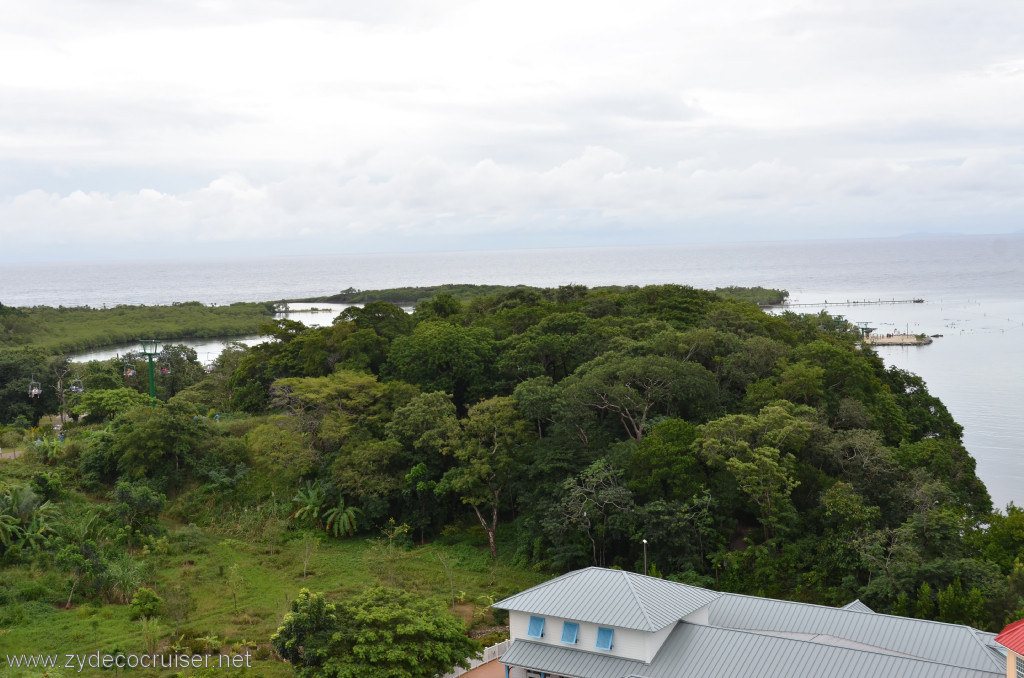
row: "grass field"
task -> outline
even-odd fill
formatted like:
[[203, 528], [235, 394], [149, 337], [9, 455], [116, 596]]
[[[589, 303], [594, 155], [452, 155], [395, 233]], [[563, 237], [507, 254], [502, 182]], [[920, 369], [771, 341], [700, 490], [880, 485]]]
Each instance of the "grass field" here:
[[[269, 536], [254, 534], [243, 517], [225, 511], [221, 525], [212, 524], [192, 531], [180, 523], [164, 522], [165, 534], [143, 549], [136, 549], [135, 560], [143, 564], [143, 586], [151, 586], [163, 597], [176, 584], [189, 591], [197, 605], [174, 633], [175, 621], [164, 616], [149, 624], [129, 619], [129, 607], [77, 596], [71, 609], [61, 609], [69, 590], [69, 577], [57, 569], [23, 565], [0, 568], [0, 675], [15, 677], [42, 676], [111, 675], [110, 671], [92, 669], [20, 670], [5, 665], [3, 654], [51, 655], [75, 654], [170, 652], [172, 642], [184, 652], [206, 654], [250, 652], [255, 658], [251, 669], [165, 670], [134, 669], [122, 673], [144, 676], [292, 676], [292, 668], [271, 654], [269, 640], [300, 588], [326, 592], [330, 598], [341, 598], [381, 583], [451, 603], [454, 591], [456, 613], [482, 633], [494, 625], [486, 608], [494, 601], [547, 579], [550, 575], [518, 569], [489, 557], [484, 536], [471, 530], [461, 532], [459, 540], [405, 548], [388, 548], [387, 539], [360, 537], [337, 539], [309, 531], [284, 529]], [[40, 466], [28, 455], [16, 460], [0, 460], [0, 480], [23, 480]], [[62, 502], [63, 510], [80, 511], [102, 500], [75, 495]], [[450, 565], [450, 579], [440, 558]]]
[[20, 309], [8, 309], [0, 318], [0, 347], [34, 346], [51, 353], [78, 351], [126, 343], [144, 337], [159, 337], [163, 339], [230, 337], [257, 333], [259, 325], [272, 319], [273, 303], [238, 303], [225, 306], [206, 306], [198, 302], [188, 302], [166, 306], [121, 306], [99, 309], [84, 307], [36, 307]]

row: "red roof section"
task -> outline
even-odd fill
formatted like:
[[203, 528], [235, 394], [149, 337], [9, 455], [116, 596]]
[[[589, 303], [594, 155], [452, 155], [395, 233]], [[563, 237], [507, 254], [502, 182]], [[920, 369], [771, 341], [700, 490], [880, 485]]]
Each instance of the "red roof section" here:
[[995, 639], [999, 643], [1018, 654], [1024, 655], [1024, 620], [1019, 620], [1005, 627]]

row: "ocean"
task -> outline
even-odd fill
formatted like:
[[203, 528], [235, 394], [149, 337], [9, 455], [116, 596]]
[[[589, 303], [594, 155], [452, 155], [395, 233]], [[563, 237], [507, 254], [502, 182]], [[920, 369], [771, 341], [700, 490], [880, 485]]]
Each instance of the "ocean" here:
[[[76, 263], [15, 263], [0, 267], [0, 303], [14, 306], [156, 304], [189, 301], [220, 304], [329, 295], [348, 288], [367, 289], [452, 283], [526, 284], [540, 286], [678, 283], [704, 288], [759, 285], [789, 290], [795, 311], [816, 313], [821, 308], [886, 332], [941, 334], [929, 347], [877, 347], [885, 362], [919, 374], [965, 428], [964, 440], [997, 507], [1024, 503], [1024, 469], [1020, 417], [1024, 400], [1024, 235], [933, 238], [833, 240], [654, 247], [568, 249], [136, 261]], [[922, 298], [925, 303], [838, 305], [847, 301], [904, 300]], [[199, 354], [217, 351], [220, 343], [211, 341]], [[327, 322], [318, 315], [307, 322]]]

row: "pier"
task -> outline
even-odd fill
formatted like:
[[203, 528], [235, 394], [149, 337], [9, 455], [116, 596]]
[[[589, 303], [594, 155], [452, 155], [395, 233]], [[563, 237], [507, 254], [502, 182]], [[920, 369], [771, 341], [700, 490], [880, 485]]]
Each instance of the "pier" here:
[[783, 308], [808, 307], [841, 306], [891, 305], [906, 304], [925, 303], [924, 299], [914, 298], [916, 299], [896, 299], [886, 300], [882, 299], [872, 300], [847, 300], [839, 302], [830, 302], [826, 300], [819, 303], [785, 303], [780, 306]]

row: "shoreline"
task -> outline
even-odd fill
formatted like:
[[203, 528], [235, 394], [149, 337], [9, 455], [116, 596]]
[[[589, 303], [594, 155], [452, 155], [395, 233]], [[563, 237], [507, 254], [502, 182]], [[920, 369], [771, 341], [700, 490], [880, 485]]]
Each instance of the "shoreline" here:
[[925, 335], [901, 334], [892, 334], [894, 335], [883, 336], [869, 335], [863, 340], [870, 345], [884, 345], [907, 346], [923, 346], [933, 343], [932, 338]]

